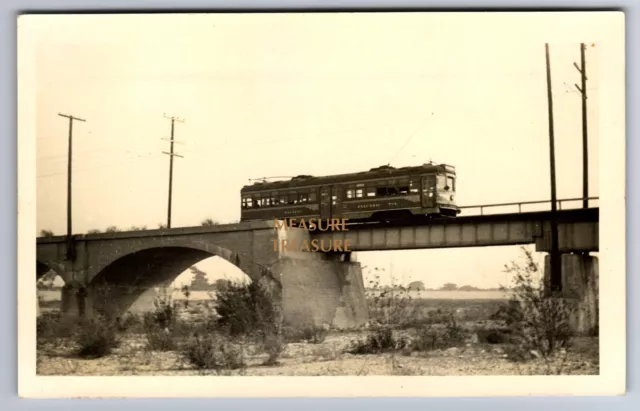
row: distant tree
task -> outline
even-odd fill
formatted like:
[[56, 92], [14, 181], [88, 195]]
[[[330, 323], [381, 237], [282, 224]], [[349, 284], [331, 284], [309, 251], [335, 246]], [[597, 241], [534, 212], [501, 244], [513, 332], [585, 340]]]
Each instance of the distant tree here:
[[469, 285], [465, 285], [458, 288], [459, 291], [476, 291], [480, 290], [480, 289]]
[[206, 272], [199, 269], [195, 266], [191, 266], [190, 270], [194, 275], [190, 287], [191, 290], [197, 291], [201, 291], [210, 290], [212, 287], [207, 278], [206, 277]]
[[129, 230], [132, 231], [143, 231], [147, 229], [146, 226], [138, 226], [132, 225]]
[[453, 283], [445, 283], [440, 289], [440, 290], [445, 291], [453, 291], [458, 289], [457, 285]]
[[202, 226], [211, 226], [218, 225], [219, 223], [218, 221], [211, 218], [205, 218], [201, 223]]
[[158, 223], [158, 229], [165, 229], [167, 228], [167, 224], [165, 223]]
[[105, 232], [108, 233], [115, 233], [120, 231], [120, 229], [118, 227], [114, 226], [110, 226], [106, 228]]
[[53, 237], [54, 235], [53, 231], [51, 230], [43, 229], [42, 231], [41, 229], [40, 236], [43, 237]]
[[87, 231], [87, 234], [97, 234], [101, 233], [101, 230], [97, 229], [91, 229]]
[[409, 282], [408, 288], [409, 290], [414, 291], [423, 291], [425, 290], [425, 286], [423, 282], [421, 281], [414, 281], [410, 283]]

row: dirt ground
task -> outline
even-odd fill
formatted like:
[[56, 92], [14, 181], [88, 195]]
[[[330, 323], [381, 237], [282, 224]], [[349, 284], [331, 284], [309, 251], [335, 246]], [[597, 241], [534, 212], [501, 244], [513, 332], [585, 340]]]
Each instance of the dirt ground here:
[[[573, 349], [548, 363], [542, 359], [521, 363], [510, 361], [501, 345], [479, 344], [468, 344], [464, 346], [407, 355], [398, 353], [374, 355], [355, 355], [344, 352], [354, 338], [363, 337], [364, 333], [332, 333], [320, 344], [302, 343], [288, 343], [276, 365], [268, 366], [263, 365], [266, 356], [247, 356], [247, 368], [240, 370], [224, 371], [219, 374], [226, 375], [269, 376], [273, 375], [300, 376], [379, 375], [415, 375], [436, 376], [459, 375], [539, 375], [558, 374], [591, 375], [598, 374], [598, 353], [596, 338], [576, 339]], [[37, 374], [42, 375], [98, 375], [102, 376], [117, 375], [216, 375], [217, 371], [193, 369], [177, 352], [148, 351], [144, 335], [127, 335], [122, 338], [120, 346], [110, 355], [96, 359], [81, 359], [73, 355], [73, 347], [60, 344], [45, 344], [39, 348], [37, 358]]]
[[[350, 331], [331, 330], [321, 342], [316, 344], [309, 342], [290, 342], [286, 344], [275, 365], [264, 365], [267, 354], [254, 355], [249, 348], [244, 349], [245, 369], [219, 371], [224, 375], [243, 375], [256, 376], [275, 375], [298, 376], [381, 375], [424, 375], [428, 376], [467, 375], [541, 375], [556, 374], [597, 375], [599, 371], [599, 346], [597, 337], [574, 337], [568, 351], [561, 351], [551, 360], [546, 360], [535, 354], [525, 361], [515, 361], [509, 354], [509, 345], [501, 343], [490, 344], [478, 337], [482, 331], [494, 327], [492, 316], [504, 300], [476, 299], [416, 299], [401, 312], [401, 318], [409, 315], [418, 322], [409, 325], [404, 317], [406, 327], [394, 332], [409, 336], [431, 312], [443, 310], [452, 313], [468, 337], [464, 341], [450, 348], [410, 352], [403, 350], [382, 354], [352, 354], [348, 352], [355, 341], [363, 340], [374, 331], [372, 326]], [[107, 356], [95, 359], [84, 359], [77, 356], [77, 350], [68, 339], [39, 339], [37, 355], [37, 374], [42, 375], [97, 375], [101, 376], [146, 375], [210, 375], [219, 374], [214, 370], [200, 370], [195, 368], [177, 351], [153, 351], [148, 349], [146, 336], [140, 331], [129, 330], [119, 334], [119, 345]], [[177, 304], [180, 321], [190, 324], [201, 319], [210, 310], [211, 300]], [[375, 305], [370, 306], [372, 318], [384, 317], [383, 313], [375, 311]], [[57, 311], [53, 300], [49, 306], [42, 304], [44, 309]]]

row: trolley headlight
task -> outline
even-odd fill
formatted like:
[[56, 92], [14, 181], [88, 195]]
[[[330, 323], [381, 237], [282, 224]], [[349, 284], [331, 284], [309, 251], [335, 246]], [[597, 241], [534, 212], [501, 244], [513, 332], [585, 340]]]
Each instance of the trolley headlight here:
[[452, 194], [450, 197], [450, 200], [454, 201], [452, 200], [454, 200], [454, 196]]

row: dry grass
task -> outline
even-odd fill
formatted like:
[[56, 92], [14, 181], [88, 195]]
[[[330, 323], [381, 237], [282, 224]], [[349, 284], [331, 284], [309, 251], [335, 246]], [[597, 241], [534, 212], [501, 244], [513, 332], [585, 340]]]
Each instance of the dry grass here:
[[[200, 369], [186, 358], [179, 348], [164, 351], [150, 350], [147, 336], [135, 320], [127, 318], [128, 326], [120, 329], [118, 336], [120, 343], [109, 355], [91, 360], [79, 358], [73, 341], [65, 336], [69, 330], [64, 327], [59, 331], [43, 326], [39, 336], [37, 369], [38, 375], [252, 375], [259, 376], [278, 375], [301, 376], [326, 375], [524, 375], [570, 374], [591, 375], [599, 373], [598, 337], [582, 337], [574, 340], [570, 351], [560, 353], [549, 361], [534, 356], [523, 362], [515, 362], [510, 357], [509, 340], [488, 336], [488, 330], [499, 329], [499, 325], [489, 319], [502, 301], [470, 300], [426, 301], [412, 300], [412, 309], [417, 317], [409, 319], [412, 323], [398, 324], [393, 331], [394, 338], [404, 340], [412, 347], [400, 346], [382, 350], [378, 353], [363, 355], [349, 353], [355, 342], [366, 340], [368, 336], [376, 332], [376, 327], [347, 331], [302, 330], [299, 335], [271, 347], [280, 353], [276, 361], [268, 349], [248, 344], [242, 346], [242, 366], [231, 370], [221, 367], [204, 367], [214, 369]], [[185, 325], [177, 333], [176, 348], [186, 339], [186, 334], [206, 323], [204, 316], [212, 310], [206, 302], [191, 302], [188, 308], [179, 303], [176, 317]], [[452, 314], [456, 317], [456, 326], [465, 331], [463, 340], [447, 337], [447, 317]], [[434, 334], [449, 339], [431, 346], [424, 341]], [[58, 332], [63, 334], [59, 339], [51, 336]]]

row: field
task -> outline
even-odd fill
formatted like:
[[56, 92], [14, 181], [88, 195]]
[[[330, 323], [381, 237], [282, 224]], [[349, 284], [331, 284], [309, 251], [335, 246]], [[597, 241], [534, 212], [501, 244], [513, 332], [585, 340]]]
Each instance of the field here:
[[[261, 349], [251, 342], [238, 344], [243, 365], [239, 367], [201, 367], [195, 365], [180, 347], [193, 324], [200, 324], [209, 314], [214, 303], [206, 292], [192, 292], [187, 303], [181, 293], [176, 292], [176, 314], [186, 331], [175, 336], [177, 346], [168, 349], [150, 349], [150, 336], [133, 316], [129, 317], [131, 325], [117, 332], [118, 345], [112, 352], [99, 358], [88, 358], [77, 355], [78, 350], [75, 341], [63, 338], [53, 338], [39, 331], [37, 365], [38, 375], [297, 375], [525, 375], [548, 374], [597, 374], [599, 369], [597, 337], [582, 336], [572, 338], [570, 345], [547, 357], [537, 352], [524, 352], [516, 349], [502, 323], [494, 318], [506, 297], [498, 292], [427, 291], [412, 294], [410, 299], [382, 302], [375, 298], [369, 298], [372, 321], [359, 329], [339, 330], [315, 328], [304, 332], [285, 330], [285, 338], [274, 359], [269, 347]], [[42, 312], [55, 311], [55, 292], [40, 292]], [[384, 329], [391, 329], [387, 335]]]

